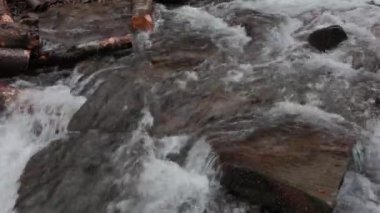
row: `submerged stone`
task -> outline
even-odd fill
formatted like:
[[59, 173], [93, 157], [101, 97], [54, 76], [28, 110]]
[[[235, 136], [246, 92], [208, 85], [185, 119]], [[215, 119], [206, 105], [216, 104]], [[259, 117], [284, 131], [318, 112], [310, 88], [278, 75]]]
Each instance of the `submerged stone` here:
[[338, 25], [335, 25], [324, 28], [315, 31], [309, 36], [308, 41], [310, 45], [322, 52], [336, 48], [340, 43], [348, 39], [348, 37], [346, 33], [342, 27]]

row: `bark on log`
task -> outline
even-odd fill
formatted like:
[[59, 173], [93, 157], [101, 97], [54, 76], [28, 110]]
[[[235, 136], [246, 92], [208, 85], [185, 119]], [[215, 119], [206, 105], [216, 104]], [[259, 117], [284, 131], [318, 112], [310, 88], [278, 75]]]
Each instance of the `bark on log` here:
[[133, 15], [131, 20], [132, 24], [132, 28], [135, 30], [152, 31], [154, 27], [152, 15], [153, 11], [153, 0], [133, 0], [132, 3], [132, 13]]
[[29, 63], [30, 53], [30, 51], [21, 49], [16, 49], [0, 48], [0, 77], [9, 77], [14, 76], [27, 71]]
[[46, 10], [49, 6], [49, 2], [45, 0], [27, 0], [28, 5], [35, 11], [42, 11]]
[[7, 4], [6, 0], [0, 0], [0, 23], [12, 23], [14, 22], [12, 18], [11, 13]]
[[0, 48], [13, 48], [32, 49], [39, 45], [39, 40], [38, 35], [34, 36], [26, 29], [21, 28], [20, 26], [14, 23], [9, 23], [7, 24], [0, 24]]
[[92, 56], [99, 54], [103, 54], [111, 51], [115, 51], [125, 49], [130, 49], [132, 46], [132, 37], [129, 35], [125, 35], [127, 36], [113, 37], [101, 40], [98, 40], [78, 45], [73, 47], [65, 52], [47, 52], [43, 53], [35, 60], [31, 62], [33, 68], [51, 66], [72, 67], [78, 62]]
[[8, 6], [6, 0], [0, 0], [0, 48], [10, 48], [33, 49], [39, 45], [39, 40], [38, 36], [32, 36], [28, 31], [28, 29], [24, 29], [22, 26], [15, 23], [12, 17]]

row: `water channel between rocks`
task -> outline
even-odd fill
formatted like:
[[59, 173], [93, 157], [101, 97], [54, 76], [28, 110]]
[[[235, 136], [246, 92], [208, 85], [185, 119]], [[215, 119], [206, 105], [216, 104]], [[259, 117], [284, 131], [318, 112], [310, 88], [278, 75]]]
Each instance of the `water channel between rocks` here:
[[[210, 1], [173, 8], [156, 5], [156, 27], [153, 33], [142, 33], [135, 35], [134, 52], [126, 56], [95, 58], [80, 63], [72, 70], [59, 70], [55, 73], [8, 80], [21, 92], [0, 116], [0, 213], [97, 213], [204, 213], [219, 213], [260, 212], [260, 206], [251, 203], [261, 196], [259, 202], [272, 204], [265, 199], [266, 194], [253, 196], [253, 191], [246, 194], [234, 182], [236, 177], [245, 184], [247, 175], [234, 165], [239, 165], [290, 185], [291, 189], [278, 187], [274, 189], [287, 192], [297, 188], [309, 195], [320, 211], [305, 210], [304, 212], [328, 212], [333, 204], [337, 213], [380, 212], [380, 109], [380, 77], [378, 72], [380, 67], [380, 7], [367, 4], [364, 0], [254, 0]], [[348, 34], [348, 40], [332, 51], [321, 53], [307, 45], [307, 36], [318, 28], [340, 24]], [[50, 20], [48, 13], [41, 22], [45, 27], [43, 33], [53, 33], [48, 28], [58, 23], [64, 27], [71, 20]], [[304, 210], [305, 200], [277, 198], [282, 201]], [[51, 37], [66, 42], [76, 42], [62, 32], [63, 38]], [[60, 72], [71, 72], [68, 78], [60, 78]], [[220, 178], [223, 172], [232, 172], [228, 178]], [[345, 153], [352, 148], [353, 160]], [[305, 197], [289, 192], [292, 197]], [[344, 181], [340, 182], [341, 174], [345, 174]], [[115, 17], [124, 11], [116, 10]], [[65, 29], [57, 27], [55, 33]], [[77, 33], [78, 25], [71, 30]], [[119, 19], [115, 26], [121, 27]], [[92, 14], [95, 19], [102, 16]]]

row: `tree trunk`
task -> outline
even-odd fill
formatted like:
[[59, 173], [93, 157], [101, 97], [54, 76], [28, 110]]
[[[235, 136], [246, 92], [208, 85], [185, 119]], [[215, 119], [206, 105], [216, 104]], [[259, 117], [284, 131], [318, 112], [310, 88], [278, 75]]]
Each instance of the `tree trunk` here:
[[64, 52], [47, 52], [41, 53], [37, 59], [32, 61], [32, 68], [51, 66], [72, 67], [78, 62], [85, 59], [98, 54], [102, 54], [113, 51], [125, 49], [130, 49], [132, 46], [132, 37], [129, 35], [125, 35], [127, 36], [113, 37], [101, 40], [98, 40], [74, 46], [70, 49]]
[[30, 51], [21, 49], [14, 49], [0, 48], [0, 77], [9, 77], [13, 76], [26, 72], [28, 68], [30, 55]]
[[38, 36], [32, 36], [29, 30], [14, 22], [12, 17], [8, 6], [6, 0], [0, 0], [0, 48], [19, 48], [31, 50], [39, 45], [39, 40]]

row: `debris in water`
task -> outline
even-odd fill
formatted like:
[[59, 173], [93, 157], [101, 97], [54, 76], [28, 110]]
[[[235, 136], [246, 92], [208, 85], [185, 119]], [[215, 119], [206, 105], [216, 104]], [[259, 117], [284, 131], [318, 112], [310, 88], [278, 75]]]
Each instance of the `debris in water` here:
[[27, 71], [29, 63], [30, 55], [30, 51], [21, 49], [0, 48], [0, 75], [1, 77], [14, 76], [23, 72]]

